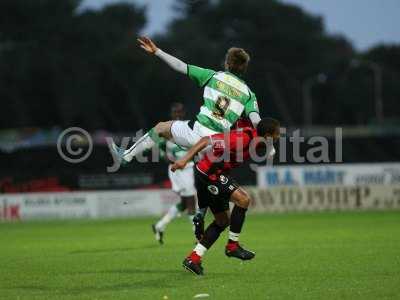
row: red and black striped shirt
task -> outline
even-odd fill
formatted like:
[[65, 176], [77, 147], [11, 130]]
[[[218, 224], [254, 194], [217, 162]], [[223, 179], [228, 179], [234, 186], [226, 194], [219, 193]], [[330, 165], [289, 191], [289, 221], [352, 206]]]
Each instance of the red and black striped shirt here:
[[245, 127], [237, 130], [233, 130], [227, 133], [216, 134], [211, 136], [211, 148], [196, 165], [197, 169], [202, 173], [209, 176], [212, 179], [224, 172], [228, 172], [250, 158], [250, 149], [251, 141], [258, 135], [255, 129], [249, 127]]

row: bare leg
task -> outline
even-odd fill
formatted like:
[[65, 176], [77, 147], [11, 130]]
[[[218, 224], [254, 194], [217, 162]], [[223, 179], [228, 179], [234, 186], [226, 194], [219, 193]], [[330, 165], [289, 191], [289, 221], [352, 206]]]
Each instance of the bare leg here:
[[190, 216], [195, 214], [196, 204], [195, 196], [182, 196], [181, 199], [182, 203], [184, 203], [184, 205], [187, 210], [187, 214]]

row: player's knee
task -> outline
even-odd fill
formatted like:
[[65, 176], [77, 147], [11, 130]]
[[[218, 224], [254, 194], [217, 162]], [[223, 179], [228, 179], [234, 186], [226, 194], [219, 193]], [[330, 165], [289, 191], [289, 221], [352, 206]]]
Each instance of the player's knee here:
[[168, 139], [169, 137], [170, 139], [170, 132], [171, 122], [169, 121], [165, 122], [161, 122], [157, 123], [157, 124], [154, 128], [154, 130], [158, 135]]
[[195, 208], [188, 206], [186, 208], [188, 214], [190, 215], [194, 215], [196, 212]]
[[239, 206], [243, 208], [248, 208], [250, 205], [251, 201], [251, 197], [248, 194], [244, 195], [243, 194], [243, 198], [242, 196], [239, 202], [240, 205]]
[[232, 194], [231, 200], [234, 204], [238, 206], [246, 209], [250, 206], [251, 200], [251, 199], [248, 193], [244, 190], [240, 188], [238, 189], [237, 189], [233, 195]]
[[185, 203], [181, 201], [181, 202], [176, 205], [178, 206], [176, 206], [179, 212], [183, 212], [186, 208], [185, 204], [183, 204]]
[[194, 214], [196, 210], [196, 204], [195, 197], [193, 196], [188, 196], [190, 197], [185, 197], [185, 202], [186, 208], [189, 214]]
[[167, 122], [160, 122], [156, 124], [154, 128], [154, 131], [158, 134], [162, 134], [164, 130], [165, 126], [165, 123]]
[[215, 222], [217, 225], [217, 226], [221, 228], [221, 231], [225, 230], [229, 225], [230, 223], [229, 217], [225, 217], [227, 218], [216, 219]]

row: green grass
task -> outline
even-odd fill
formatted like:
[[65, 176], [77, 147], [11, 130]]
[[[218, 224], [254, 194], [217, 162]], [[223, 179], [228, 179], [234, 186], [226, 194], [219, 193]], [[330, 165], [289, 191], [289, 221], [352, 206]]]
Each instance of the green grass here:
[[203, 265], [207, 274], [203, 277], [197, 277], [182, 269], [181, 262], [194, 245], [191, 230], [186, 218], [182, 218], [171, 224], [167, 231], [165, 246], [156, 245], [150, 230], [150, 225], [154, 219], [111, 220], [105, 221], [77, 221], [0, 224], [0, 299], [163, 299], [165, 295], [170, 299], [192, 299], [195, 294], [206, 293], [210, 295], [209, 299], [374, 299], [400, 299], [400, 212], [369, 212], [358, 213], [285, 214], [279, 215], [248, 215], [241, 241], [248, 247], [258, 253], [253, 261], [244, 263], [224, 256], [223, 251], [226, 235], [222, 235], [220, 239], [206, 255]]

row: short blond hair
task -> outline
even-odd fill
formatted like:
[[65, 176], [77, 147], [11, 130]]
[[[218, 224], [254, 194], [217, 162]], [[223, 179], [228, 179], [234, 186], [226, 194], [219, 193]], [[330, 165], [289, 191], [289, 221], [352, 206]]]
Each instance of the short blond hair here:
[[233, 47], [229, 49], [228, 50], [225, 59], [225, 68], [230, 72], [240, 75], [244, 74], [246, 72], [248, 65], [250, 61], [250, 55], [242, 48]]

